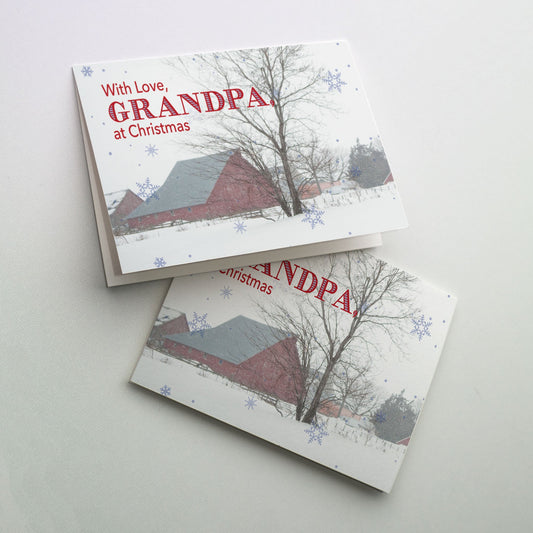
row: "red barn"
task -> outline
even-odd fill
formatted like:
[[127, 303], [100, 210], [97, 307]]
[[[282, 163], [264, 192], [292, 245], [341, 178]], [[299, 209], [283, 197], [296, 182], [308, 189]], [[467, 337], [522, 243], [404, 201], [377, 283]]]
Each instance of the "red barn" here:
[[271, 187], [258, 170], [245, 160], [237, 150], [177, 162], [164, 183], [152, 197], [148, 199], [128, 216], [129, 228], [148, 229], [166, 222], [178, 220], [189, 221], [208, 219], [237, 214], [277, 206]]
[[354, 418], [356, 421], [362, 418], [358, 415], [353, 413], [347, 408], [342, 406], [336, 402], [331, 400], [326, 401], [321, 403], [320, 407], [317, 409], [320, 413], [330, 417], [340, 418], [341, 417], [350, 418]]
[[127, 188], [126, 190], [117, 191], [112, 193], [105, 194], [105, 199], [107, 208], [113, 230], [127, 225], [126, 217], [135, 209], [143, 203], [143, 200]]
[[186, 316], [183, 312], [173, 309], [167, 306], [162, 306], [161, 310], [155, 322], [147, 342], [147, 345], [158, 350], [162, 346], [164, 336], [169, 335], [186, 332], [189, 332], [189, 328]]
[[295, 339], [285, 332], [240, 315], [216, 327], [200, 331], [186, 332], [164, 336], [163, 346], [169, 353], [180, 357], [197, 361], [209, 367], [214, 372], [251, 389], [266, 393], [287, 402], [295, 404], [298, 393], [302, 390], [302, 377]]
[[408, 446], [408, 445], [410, 441], [410, 437], [407, 437], [397, 442], [396, 443], [396, 444], [401, 445]]

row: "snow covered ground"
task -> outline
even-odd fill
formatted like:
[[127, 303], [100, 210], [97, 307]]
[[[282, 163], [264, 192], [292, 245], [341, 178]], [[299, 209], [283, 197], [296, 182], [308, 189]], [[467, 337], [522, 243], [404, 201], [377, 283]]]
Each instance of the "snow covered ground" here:
[[362, 190], [349, 190], [339, 194], [325, 194], [304, 202], [309, 212], [289, 218], [280, 217], [279, 209], [270, 210], [271, 219], [239, 217], [201, 221], [174, 226], [164, 227], [144, 232], [116, 237], [115, 241], [123, 273], [147, 270], [157, 267], [179, 265], [212, 259], [239, 255], [358, 236], [406, 227], [407, 221], [394, 182], [378, 188]]
[[288, 417], [282, 417], [273, 405], [262, 400], [260, 395], [245, 389], [226, 379], [146, 347], [138, 363], [131, 381], [169, 398], [257, 436], [386, 492], [390, 492], [407, 448], [381, 440], [360, 428], [350, 428], [340, 419], [319, 416], [316, 425], [305, 424]]

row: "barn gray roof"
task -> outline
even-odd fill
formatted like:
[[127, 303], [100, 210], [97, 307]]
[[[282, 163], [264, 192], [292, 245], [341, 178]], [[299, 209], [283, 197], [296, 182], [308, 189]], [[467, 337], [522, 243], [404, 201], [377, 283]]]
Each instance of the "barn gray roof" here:
[[216, 327], [199, 331], [174, 334], [165, 336], [167, 339], [209, 354], [234, 364], [240, 364], [265, 349], [288, 337], [288, 333], [251, 319], [242, 315], [238, 316]]
[[129, 214], [128, 219], [186, 207], [204, 204], [209, 197], [222, 171], [233, 151], [226, 151], [220, 153], [176, 162], [165, 182], [151, 197]]

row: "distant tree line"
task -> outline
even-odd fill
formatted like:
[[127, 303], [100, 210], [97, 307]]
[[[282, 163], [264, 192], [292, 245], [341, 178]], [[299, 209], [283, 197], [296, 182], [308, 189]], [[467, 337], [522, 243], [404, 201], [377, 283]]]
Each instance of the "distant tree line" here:
[[351, 148], [349, 156], [348, 167], [348, 178], [354, 181], [363, 188], [375, 187], [383, 184], [390, 173], [390, 168], [382, 145], [379, 140], [371, 139], [368, 144], [362, 144], [358, 138], [355, 145]]

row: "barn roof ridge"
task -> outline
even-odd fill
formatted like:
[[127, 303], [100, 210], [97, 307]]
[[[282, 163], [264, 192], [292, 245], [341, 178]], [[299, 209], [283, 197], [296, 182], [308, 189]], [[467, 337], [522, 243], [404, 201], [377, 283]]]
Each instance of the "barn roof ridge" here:
[[286, 332], [240, 314], [227, 321], [212, 328], [196, 331], [168, 335], [164, 337], [170, 340], [211, 355], [225, 361], [235, 364], [239, 364], [251, 358], [260, 352], [291, 336]]
[[218, 153], [177, 161], [174, 165], [164, 183], [155, 193], [128, 215], [127, 219], [135, 218], [181, 208], [204, 204], [209, 197], [230, 157], [239, 150], [227, 150]]

